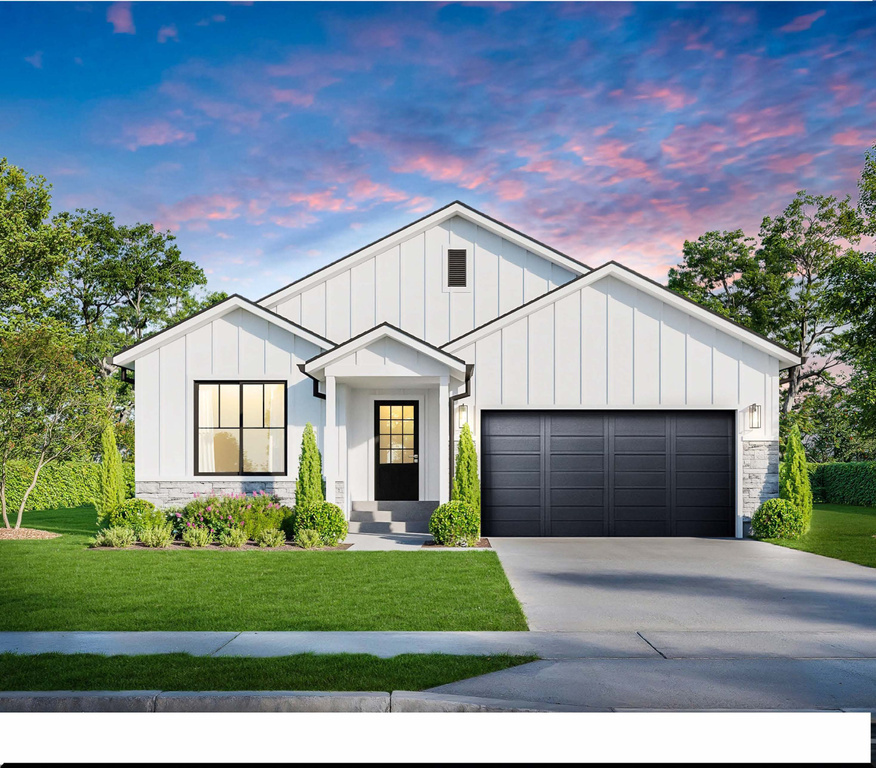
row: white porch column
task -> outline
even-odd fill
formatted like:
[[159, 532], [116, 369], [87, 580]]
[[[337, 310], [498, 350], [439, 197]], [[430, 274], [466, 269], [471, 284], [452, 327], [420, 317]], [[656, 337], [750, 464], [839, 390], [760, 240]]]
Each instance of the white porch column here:
[[441, 376], [439, 384], [439, 418], [438, 422], [439, 428], [439, 443], [438, 458], [439, 480], [439, 504], [443, 504], [450, 500], [450, 454], [449, 456], [451, 434], [450, 430], [449, 397], [449, 376]]
[[324, 472], [326, 480], [326, 500], [335, 504], [335, 482], [338, 477], [338, 439], [337, 416], [337, 399], [336, 380], [334, 376], [327, 376], [325, 380], [326, 408], [326, 417], [324, 437]]

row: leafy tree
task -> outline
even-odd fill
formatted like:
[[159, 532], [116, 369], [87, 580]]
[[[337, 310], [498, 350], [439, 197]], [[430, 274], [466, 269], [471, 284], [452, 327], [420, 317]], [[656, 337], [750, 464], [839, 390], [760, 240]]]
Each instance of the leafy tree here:
[[455, 473], [451, 495], [451, 501], [466, 501], [479, 515], [481, 510], [480, 487], [477, 464], [477, 455], [472, 434], [469, 426], [467, 423], [462, 426], [456, 458]]
[[109, 519], [113, 513], [121, 506], [125, 499], [125, 487], [122, 469], [121, 455], [118, 450], [115, 437], [115, 431], [112, 423], [106, 423], [101, 434], [101, 461], [99, 477], [99, 497], [96, 504], [99, 520]]
[[800, 510], [804, 518], [804, 532], [809, 529], [811, 519], [813, 502], [806, 457], [799, 430], [795, 425], [789, 433], [786, 445], [784, 460], [780, 468], [779, 482], [780, 486], [780, 498], [790, 501]]
[[32, 319], [44, 313], [49, 300], [47, 294], [56, 284], [66, 260], [71, 241], [70, 231], [61, 223], [49, 221], [51, 207], [50, 186], [42, 176], [28, 176], [24, 170], [9, 163], [6, 158], [0, 158], [0, 321], [7, 325], [15, 319]]
[[0, 341], [0, 506], [5, 526], [10, 527], [7, 509], [7, 473], [10, 460], [25, 457], [34, 463], [34, 475], [20, 502], [15, 528], [19, 528], [29, 495], [35, 488], [41, 469], [49, 463], [75, 457], [85, 452], [99, 429], [106, 410], [106, 400], [93, 375], [74, 355], [70, 341], [47, 328], [28, 328], [5, 335]]
[[312, 424], [308, 422], [305, 426], [303, 433], [301, 450], [299, 460], [299, 468], [298, 479], [296, 483], [295, 500], [296, 509], [302, 509], [315, 502], [321, 502], [325, 500], [323, 485], [321, 456], [317, 446], [316, 437]]

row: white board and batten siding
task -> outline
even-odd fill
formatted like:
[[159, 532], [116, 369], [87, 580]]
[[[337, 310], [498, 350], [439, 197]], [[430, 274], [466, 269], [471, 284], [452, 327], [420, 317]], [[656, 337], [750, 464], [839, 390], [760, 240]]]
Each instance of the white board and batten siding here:
[[[276, 303], [264, 301], [266, 307], [338, 344], [386, 321], [434, 345], [443, 344], [567, 282], [577, 276], [568, 270], [460, 216], [454, 217], [374, 254], [359, 262], [353, 256], [348, 267], [340, 271], [328, 270], [325, 279], [307, 285]], [[449, 292], [444, 287], [443, 263], [445, 247], [468, 249], [470, 290]]]
[[481, 409], [540, 408], [724, 409], [742, 411], [754, 402], [763, 406], [762, 429], [746, 431], [745, 440], [774, 440], [778, 438], [778, 359], [621, 280], [607, 277], [567, 294], [526, 314], [486, 335], [476, 334], [477, 338], [465, 346], [451, 345], [448, 351], [476, 366], [469, 405], [475, 421], [474, 432], [479, 433], [478, 413]]
[[[136, 359], [135, 406], [138, 414], [135, 453], [137, 480], [197, 480], [194, 471], [194, 382], [200, 380], [287, 380], [287, 451], [289, 474], [294, 477], [303, 428], [308, 421], [315, 425], [320, 442], [324, 420], [324, 401], [313, 397], [312, 381], [299, 371], [297, 366], [321, 351], [317, 346], [270, 322], [241, 309], [236, 309]], [[259, 480], [257, 476], [242, 479]]]

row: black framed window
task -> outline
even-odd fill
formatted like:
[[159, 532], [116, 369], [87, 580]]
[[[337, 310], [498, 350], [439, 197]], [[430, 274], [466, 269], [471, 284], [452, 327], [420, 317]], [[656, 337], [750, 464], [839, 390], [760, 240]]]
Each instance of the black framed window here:
[[286, 442], [286, 381], [196, 381], [195, 386], [195, 475], [284, 475], [287, 471]]

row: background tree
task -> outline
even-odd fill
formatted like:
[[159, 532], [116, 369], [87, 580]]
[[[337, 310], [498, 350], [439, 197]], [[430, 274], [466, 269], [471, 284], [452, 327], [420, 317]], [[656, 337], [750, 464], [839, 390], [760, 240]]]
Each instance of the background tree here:
[[18, 332], [7, 333], [0, 341], [0, 507], [6, 528], [10, 527], [7, 511], [7, 471], [10, 460], [21, 458], [34, 462], [34, 475], [20, 502], [15, 528], [19, 529], [29, 495], [35, 488], [41, 469], [51, 462], [77, 457], [86, 451], [100, 428], [106, 409], [106, 399], [91, 371], [73, 355], [73, 346], [69, 340], [46, 328], [31, 328]]
[[325, 500], [323, 487], [322, 466], [321, 456], [317, 445], [316, 436], [312, 425], [309, 421], [303, 430], [301, 450], [299, 458], [299, 470], [295, 493], [295, 505], [297, 509], [302, 509], [311, 503]]

